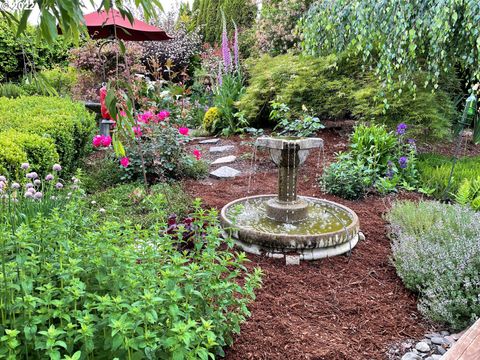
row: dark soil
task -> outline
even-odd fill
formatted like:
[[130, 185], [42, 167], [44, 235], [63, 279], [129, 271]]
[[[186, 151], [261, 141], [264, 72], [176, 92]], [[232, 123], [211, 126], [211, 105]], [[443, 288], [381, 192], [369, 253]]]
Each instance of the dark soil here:
[[[315, 152], [311, 153], [301, 172], [299, 184], [299, 193], [333, 200], [352, 208], [359, 216], [361, 228], [367, 238], [354, 248], [351, 257], [343, 256], [302, 263], [298, 266], [288, 266], [281, 260], [249, 255], [251, 266], [261, 267], [264, 273], [263, 286], [257, 293], [257, 300], [250, 305], [251, 316], [243, 325], [232, 346], [226, 350], [226, 359], [233, 360], [256, 359], [309, 359], [326, 360], [385, 359], [387, 350], [391, 344], [411, 338], [419, 338], [431, 329], [428, 323], [417, 311], [415, 295], [406, 290], [390, 261], [391, 251], [385, 222], [383, 216], [396, 198], [419, 199], [420, 195], [409, 193], [386, 197], [371, 195], [361, 201], [347, 201], [323, 193], [317, 184], [316, 177], [321, 172], [322, 164], [332, 161], [336, 152], [347, 149], [346, 134], [330, 128], [319, 135], [325, 140], [325, 160]], [[242, 160], [230, 165], [242, 171], [243, 175], [231, 180], [217, 180], [210, 178], [200, 181], [185, 181], [185, 189], [193, 196], [202, 198], [206, 206], [220, 208], [229, 202], [244, 196], [265, 193], [276, 193], [276, 170], [265, 152], [260, 153], [254, 165], [256, 172], [251, 177], [252, 161], [252, 147], [238, 137], [221, 140], [221, 145], [236, 144], [236, 153]], [[207, 155], [208, 146], [201, 146]]]

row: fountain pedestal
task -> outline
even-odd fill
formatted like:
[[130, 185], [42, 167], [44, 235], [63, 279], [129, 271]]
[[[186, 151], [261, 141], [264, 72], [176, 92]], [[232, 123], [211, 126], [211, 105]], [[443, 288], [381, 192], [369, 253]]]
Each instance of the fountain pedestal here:
[[272, 160], [278, 167], [278, 197], [270, 200], [266, 204], [267, 217], [279, 222], [291, 224], [305, 220], [308, 216], [308, 203], [302, 200], [297, 197], [297, 188], [298, 170], [305, 161], [311, 148], [317, 148], [323, 146], [323, 140], [316, 138], [280, 138], [262, 137], [256, 140], [256, 146], [265, 147], [269, 149]]

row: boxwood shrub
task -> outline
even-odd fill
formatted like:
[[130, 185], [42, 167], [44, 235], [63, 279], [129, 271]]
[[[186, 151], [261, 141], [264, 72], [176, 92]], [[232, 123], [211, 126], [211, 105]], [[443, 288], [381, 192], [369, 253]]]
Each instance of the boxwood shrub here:
[[73, 171], [76, 167], [78, 161], [85, 153], [95, 126], [94, 116], [86, 110], [83, 104], [74, 102], [66, 98], [34, 96], [12, 99], [0, 98], [0, 143], [16, 144], [9, 148], [4, 146], [0, 147], [0, 168], [9, 171], [17, 167], [18, 163], [24, 161], [30, 162], [34, 170], [42, 171], [58, 160], [67, 172]]

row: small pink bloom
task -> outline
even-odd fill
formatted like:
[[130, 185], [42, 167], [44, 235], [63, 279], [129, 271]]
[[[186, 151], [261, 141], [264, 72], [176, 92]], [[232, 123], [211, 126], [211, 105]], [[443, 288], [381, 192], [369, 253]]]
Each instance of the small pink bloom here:
[[102, 135], [97, 135], [93, 138], [92, 143], [93, 147], [97, 148], [101, 146], [103, 141], [104, 136]]
[[136, 137], [139, 138], [142, 136], [142, 131], [141, 127], [137, 125], [137, 126], [132, 127], [132, 129]]
[[189, 130], [188, 128], [184, 127], [180, 127], [178, 130], [181, 135], [188, 136]]
[[150, 111], [147, 111], [143, 113], [138, 115], [138, 117], [137, 117], [139, 122], [147, 124], [153, 119], [154, 119], [155, 115]]
[[104, 147], [108, 147], [110, 146], [112, 142], [112, 138], [109, 136], [103, 136], [101, 143], [102, 146]]
[[198, 149], [194, 149], [193, 152], [193, 154], [197, 161], [201, 159], [201, 154], [199, 150]]
[[163, 121], [170, 116], [170, 112], [166, 110], [163, 110], [158, 113], [157, 117], [159, 121]]
[[121, 166], [125, 168], [128, 167], [129, 163], [129, 161], [128, 157], [122, 157], [120, 160], [120, 162]]

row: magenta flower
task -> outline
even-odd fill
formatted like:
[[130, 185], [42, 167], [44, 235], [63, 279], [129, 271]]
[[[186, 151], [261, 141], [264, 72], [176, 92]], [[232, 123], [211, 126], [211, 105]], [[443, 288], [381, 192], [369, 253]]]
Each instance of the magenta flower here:
[[193, 154], [197, 161], [201, 159], [201, 154], [199, 150], [198, 149], [194, 149], [193, 152]]
[[125, 168], [127, 168], [129, 164], [129, 158], [127, 157], [122, 157], [120, 160], [120, 165]]
[[188, 136], [189, 130], [188, 128], [184, 127], [180, 127], [178, 130], [181, 135]]
[[132, 129], [136, 137], [139, 138], [142, 136], [142, 132], [141, 127], [137, 125], [137, 126], [132, 127]]
[[109, 136], [103, 136], [101, 143], [102, 146], [104, 147], [108, 147], [110, 146], [112, 142], [112, 138]]
[[148, 124], [151, 120], [155, 118], [155, 115], [150, 111], [145, 111], [145, 112], [140, 114], [137, 116], [138, 122]]
[[54, 164], [52, 169], [55, 171], [57, 171], [57, 172], [62, 170], [62, 168], [60, 164]]
[[158, 120], [159, 121], [163, 121], [170, 116], [170, 112], [166, 110], [163, 110], [159, 112], [157, 116]]
[[104, 136], [102, 135], [97, 135], [93, 137], [92, 143], [93, 147], [97, 148], [101, 146], [102, 146], [102, 144]]

